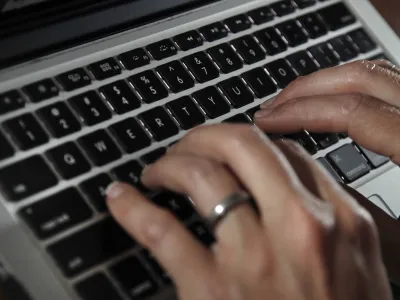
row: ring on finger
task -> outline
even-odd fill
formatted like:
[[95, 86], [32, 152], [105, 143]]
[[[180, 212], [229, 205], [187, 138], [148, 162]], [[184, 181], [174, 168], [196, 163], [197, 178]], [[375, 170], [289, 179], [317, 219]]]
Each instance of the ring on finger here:
[[220, 203], [214, 207], [210, 215], [205, 219], [210, 229], [214, 231], [216, 227], [232, 210], [241, 205], [245, 204], [249, 204], [251, 199], [250, 195], [246, 192], [242, 190], [243, 191], [236, 192], [227, 197]]

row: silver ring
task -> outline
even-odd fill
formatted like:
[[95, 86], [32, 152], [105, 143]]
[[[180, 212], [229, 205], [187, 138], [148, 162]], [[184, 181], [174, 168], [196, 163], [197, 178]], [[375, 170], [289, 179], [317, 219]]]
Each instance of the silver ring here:
[[242, 204], [246, 204], [250, 203], [251, 196], [245, 191], [239, 191], [241, 192], [236, 192], [232, 194], [226, 198], [219, 204], [215, 206], [211, 213], [207, 218], [206, 221], [210, 229], [214, 231], [215, 227], [220, 223], [220, 221], [224, 219], [228, 213], [238, 206]]

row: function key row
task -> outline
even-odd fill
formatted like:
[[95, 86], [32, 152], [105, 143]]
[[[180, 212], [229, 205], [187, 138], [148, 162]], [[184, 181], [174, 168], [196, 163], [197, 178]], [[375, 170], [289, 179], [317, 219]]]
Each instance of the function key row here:
[[[166, 39], [147, 46], [143, 49], [137, 49], [121, 54], [117, 58], [127, 70], [132, 70], [150, 64], [151, 57], [156, 60], [161, 60], [176, 55], [179, 47], [183, 52], [204, 45], [204, 40], [212, 42], [227, 36], [229, 32], [236, 33], [250, 28], [254, 22], [258, 25], [272, 20], [275, 15], [282, 16], [295, 12], [296, 7], [301, 9], [315, 4], [315, 0], [295, 0], [294, 2], [288, 1], [279, 1], [252, 11], [229, 18], [222, 22], [217, 22], [179, 35], [171, 39]], [[52, 98], [58, 95], [60, 91], [55, 81], [66, 91], [70, 91], [90, 85], [92, 81], [92, 77], [97, 80], [103, 80], [121, 74], [122, 68], [116, 59], [109, 58], [89, 65], [85, 68], [78, 68], [56, 76], [55, 80], [48, 78], [24, 87], [23, 90], [27, 95], [30, 101], [35, 103]], [[328, 30], [336, 30], [356, 22], [355, 18], [343, 3], [338, 3], [322, 9], [315, 13], [298, 18], [307, 31], [312, 39], [321, 36]], [[290, 46], [296, 46], [308, 40], [297, 22], [292, 21], [280, 25], [278, 29], [288, 41]], [[25, 100], [15, 90], [0, 95], [0, 114], [19, 109], [25, 105]], [[266, 37], [260, 39], [270, 55], [274, 55], [274, 50], [270, 51], [270, 45], [274, 46], [274, 42], [278, 43], [275, 32], [267, 33]], [[282, 43], [279, 48], [286, 48]], [[261, 59], [261, 52], [257, 57]]]

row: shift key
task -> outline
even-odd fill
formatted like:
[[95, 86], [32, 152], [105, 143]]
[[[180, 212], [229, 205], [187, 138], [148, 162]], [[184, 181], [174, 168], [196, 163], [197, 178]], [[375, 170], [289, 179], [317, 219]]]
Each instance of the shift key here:
[[119, 254], [133, 247], [135, 243], [119, 225], [111, 218], [107, 218], [76, 233], [48, 247], [47, 250], [54, 259], [61, 269], [65, 276], [69, 278], [74, 276]]
[[348, 144], [328, 154], [327, 156], [332, 163], [340, 172], [346, 180], [348, 182], [353, 182], [356, 180], [369, 173], [371, 169], [366, 161], [353, 145]]

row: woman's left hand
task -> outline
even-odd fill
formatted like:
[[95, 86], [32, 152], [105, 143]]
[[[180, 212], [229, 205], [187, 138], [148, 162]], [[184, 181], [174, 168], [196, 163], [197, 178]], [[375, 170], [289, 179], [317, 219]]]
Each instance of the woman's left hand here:
[[136, 189], [121, 183], [114, 184], [108, 191], [108, 203], [113, 216], [137, 241], [150, 250], [174, 280], [181, 300], [240, 300], [245, 299], [260, 300], [266, 297], [282, 300], [391, 300], [388, 282], [381, 258], [377, 231], [370, 215], [297, 145], [290, 142], [273, 143], [255, 127], [225, 124], [196, 128], [156, 163], [145, 170], [141, 181], [148, 187], [154, 189], [166, 189], [190, 196], [202, 216], [206, 218], [219, 203], [243, 190], [247, 191], [254, 199], [258, 208], [258, 213], [249, 202], [243, 203], [230, 211], [215, 228], [216, 243], [210, 250], [203, 245], [169, 212], [155, 205]]

